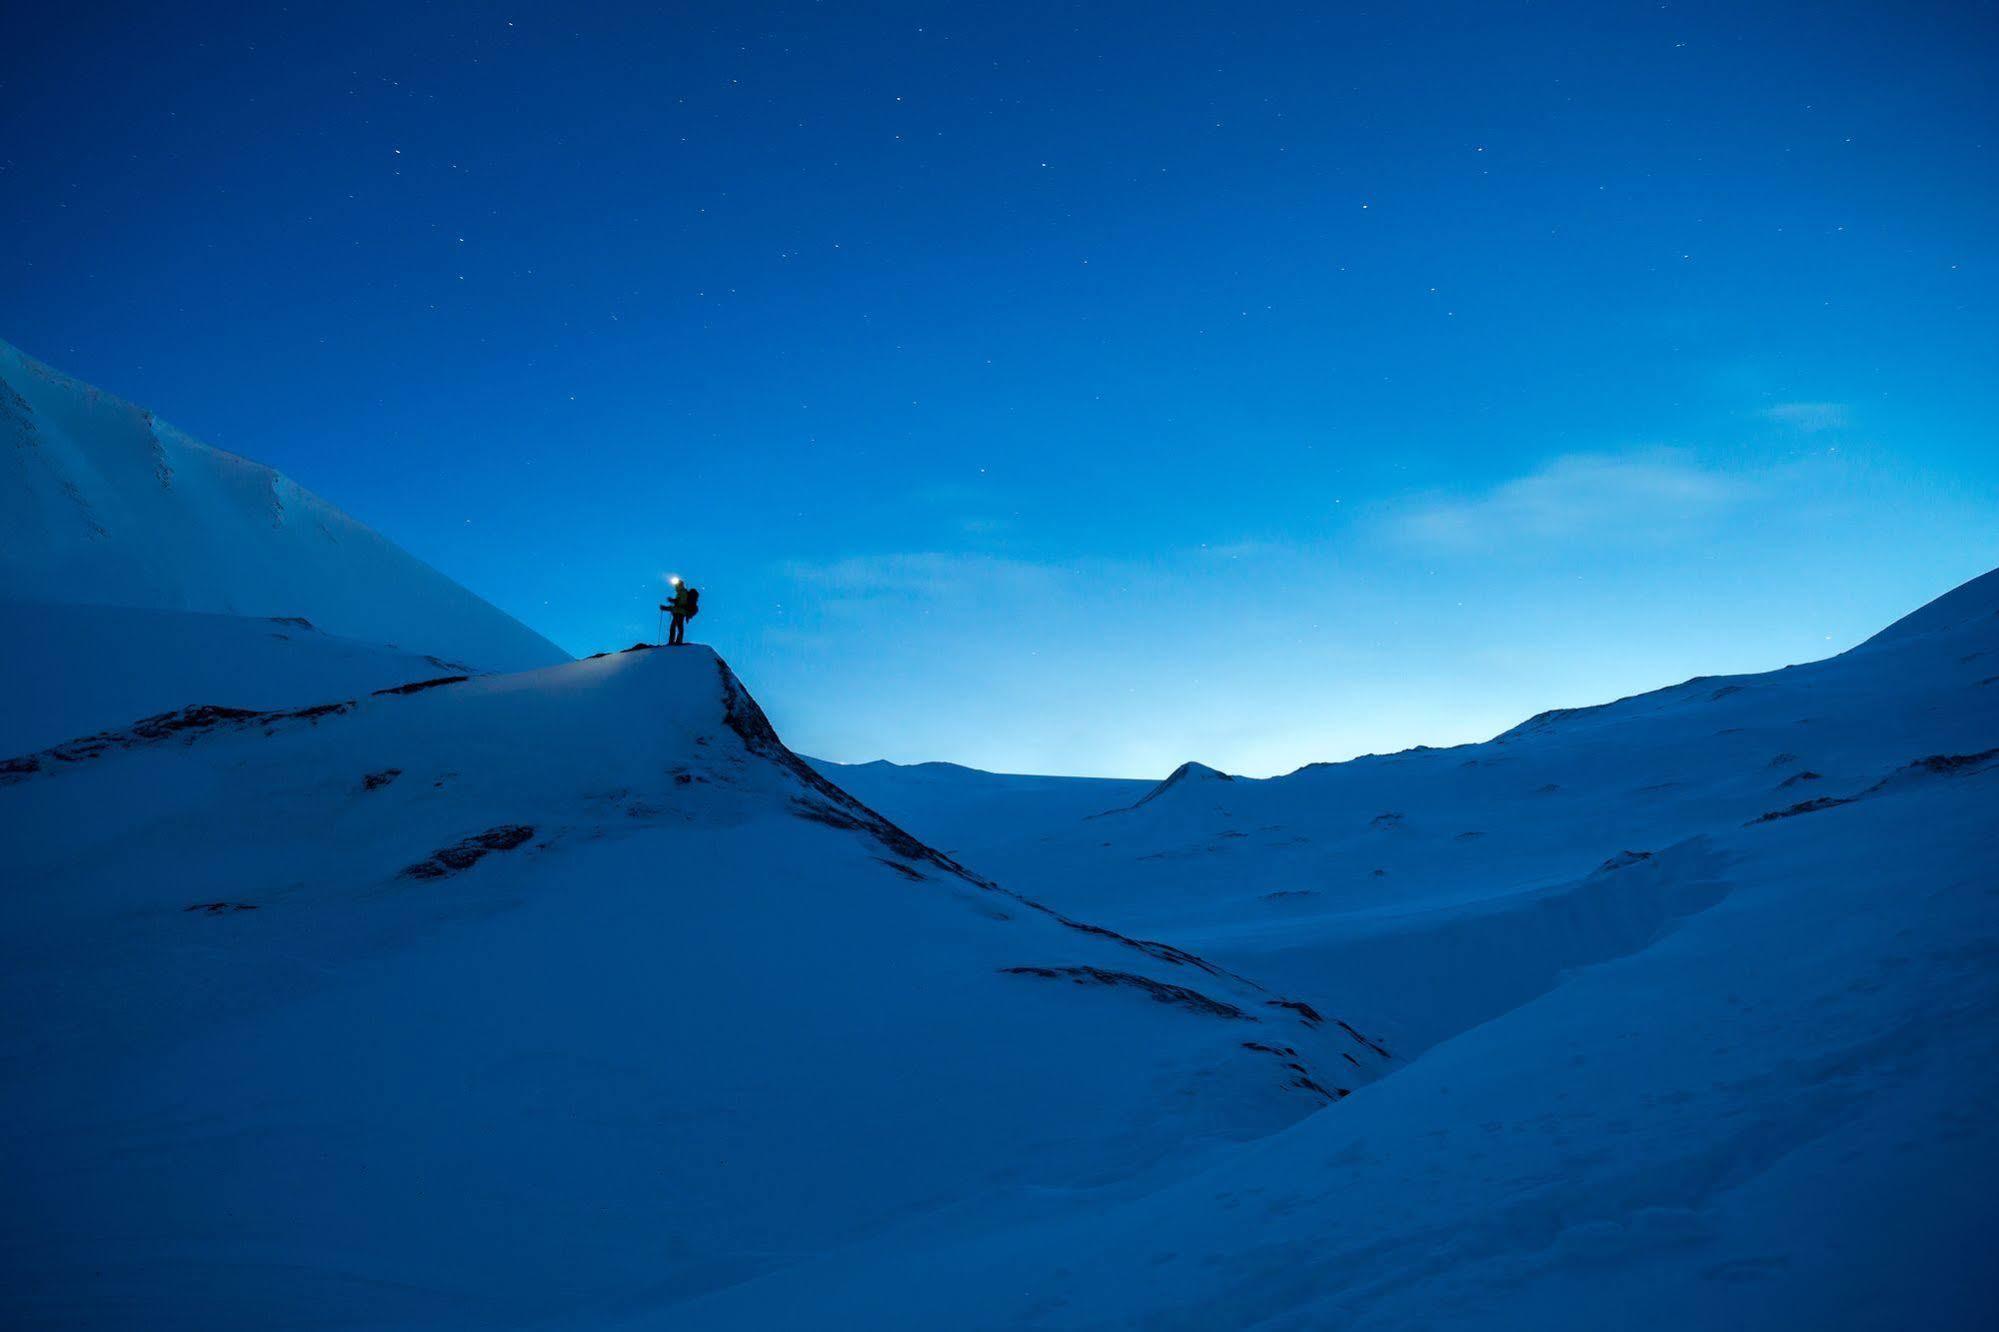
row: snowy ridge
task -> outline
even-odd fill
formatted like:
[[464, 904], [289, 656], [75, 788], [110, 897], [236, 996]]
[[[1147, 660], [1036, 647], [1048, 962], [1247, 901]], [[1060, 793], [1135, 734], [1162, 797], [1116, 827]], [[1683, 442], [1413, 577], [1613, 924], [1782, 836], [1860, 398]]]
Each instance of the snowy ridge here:
[[1994, 569], [1948, 592], [1898, 620], [1853, 650], [1858, 651], [1922, 635], [1967, 628], [1979, 621], [1999, 617], [1999, 569]]
[[1985, 1326], [1999, 1289], [1981, 1254], [1999, 1219], [1987, 1182], [1999, 1174], [1999, 1134], [1978, 1108], [1999, 1093], [1999, 846], [1999, 577], [1985, 575], [1839, 657], [1766, 674], [1698, 680], [1603, 707], [1562, 711], [1487, 743], [1312, 766], [1283, 778], [1206, 788], [1205, 799], [1103, 821], [1064, 820], [967, 850], [982, 868], [1128, 933], [1170, 937], [1211, 961], [1332, 1005], [1397, 1054], [1396, 1069], [1339, 1106], [1132, 1199], [1070, 1208], [994, 1238], [926, 1244], [919, 1259], [936, 1276], [913, 1294], [887, 1282], [912, 1256], [872, 1246], [633, 1321], [634, 1328], [746, 1329], [807, 1311], [826, 1324], [918, 1329], [972, 1306], [977, 1326], [1466, 1328]]
[[561, 650], [278, 472], [200, 443], [143, 410], [48, 368], [0, 342], [0, 532], [0, 602], [88, 604], [254, 617], [304, 617], [328, 633], [461, 660], [483, 670], [521, 670], [567, 660]]
[[[1176, 947], [1092, 925], [988, 880], [892, 824], [790, 753], [746, 689], [710, 650], [639, 647], [531, 673], [434, 680], [277, 712], [194, 705], [9, 762], [0, 810], [20, 879], [0, 968], [0, 1000], [39, 1016], [0, 1039], [0, 1062], [28, 1069], [4, 1165], [45, 1219], [32, 1250], [12, 1245], [4, 1307], [15, 1326], [146, 1301], [151, 1326], [269, 1325], [310, 1307], [334, 1324], [575, 1321], [578, 1301], [631, 1300], [663, 1283], [683, 1298], [976, 1200], [1131, 1181], [1297, 1122], [1393, 1064], [1378, 1042], [1310, 1004]], [[205, 1235], [191, 1264], [175, 1236]]]

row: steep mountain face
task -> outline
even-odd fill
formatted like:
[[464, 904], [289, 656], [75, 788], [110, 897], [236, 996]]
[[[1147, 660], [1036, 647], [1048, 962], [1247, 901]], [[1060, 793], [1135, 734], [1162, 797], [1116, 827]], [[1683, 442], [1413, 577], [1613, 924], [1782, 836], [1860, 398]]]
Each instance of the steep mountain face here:
[[[915, 1251], [873, 1243], [631, 1321], [642, 1328], [753, 1328], [810, 1312], [825, 1325], [920, 1329], [973, 1307], [972, 1326], [1398, 1328], [1987, 1327], [1999, 1293], [1986, 1253], [1998, 1225], [1999, 1130], [1984, 1110], [1999, 1088], [1999, 578], [1988, 573], [1837, 658], [1760, 675], [1700, 679], [1612, 704], [1546, 713], [1487, 743], [1318, 765], [1279, 779], [1182, 786], [1125, 813], [1019, 829], [979, 851], [986, 872], [1130, 933], [1156, 934], [1336, 1010], [1396, 1054], [1395, 1072], [1324, 1114], [1129, 1197], [1083, 1200], [972, 1241], [946, 1236]], [[928, 1279], [898, 1289], [889, 1274], [915, 1268]]]
[[11, 928], [0, 943], [0, 1001], [17, 1017], [0, 1036], [13, 1131], [0, 1151], [15, 1199], [0, 1294], [9, 1326], [406, 1326], [585, 1325], [728, 1285], [870, 1235], [979, 1228], [1079, 1189], [1118, 1190], [1301, 1120], [1392, 1067], [1391, 1054], [1334, 1015], [1173, 947], [1091, 926], [986, 880], [888, 822], [790, 753], [740, 683], [707, 648], [633, 650], [519, 675], [444, 678], [305, 708], [187, 707], [0, 763]]
[[416, 656], [437, 655], [483, 670], [523, 670], [565, 661], [567, 653], [272, 469], [201, 444], [143, 410], [52, 370], [0, 342], [0, 602], [85, 604], [250, 617], [303, 617], [328, 634], [385, 644]]

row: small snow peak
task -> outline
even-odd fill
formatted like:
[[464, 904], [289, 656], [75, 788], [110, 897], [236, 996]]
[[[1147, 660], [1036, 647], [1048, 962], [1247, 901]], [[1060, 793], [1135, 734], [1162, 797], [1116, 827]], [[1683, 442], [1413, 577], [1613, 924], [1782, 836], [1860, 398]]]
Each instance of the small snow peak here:
[[1162, 796], [1174, 788], [1195, 783], [1220, 782], [1233, 782], [1235, 777], [1197, 762], [1190, 761], [1184, 763], [1165, 779], [1134, 804], [1131, 808], [1142, 806]]

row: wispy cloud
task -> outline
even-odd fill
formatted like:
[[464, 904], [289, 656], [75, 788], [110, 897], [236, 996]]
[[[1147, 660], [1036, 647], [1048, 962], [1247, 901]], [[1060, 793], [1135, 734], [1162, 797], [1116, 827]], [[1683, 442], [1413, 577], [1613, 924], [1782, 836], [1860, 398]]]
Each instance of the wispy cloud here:
[[817, 565], [801, 562], [787, 563], [782, 571], [791, 579], [816, 589], [823, 596], [852, 600], [890, 598], [941, 601], [990, 597], [995, 591], [1012, 591], [1042, 583], [1062, 572], [1056, 567], [990, 556], [945, 552], [911, 552], [846, 557]]
[[1826, 430], [1845, 428], [1850, 422], [1850, 410], [1846, 404], [1834, 402], [1782, 402], [1760, 413], [1766, 418], [1808, 434]]
[[1725, 510], [1751, 495], [1757, 488], [1752, 480], [1706, 468], [1681, 451], [1656, 450], [1638, 454], [1578, 454], [1556, 458], [1536, 471], [1498, 485], [1484, 494], [1468, 497], [1433, 497], [1396, 512], [1392, 525], [1403, 539], [1434, 548], [1469, 550], [1526, 542], [1654, 538]]

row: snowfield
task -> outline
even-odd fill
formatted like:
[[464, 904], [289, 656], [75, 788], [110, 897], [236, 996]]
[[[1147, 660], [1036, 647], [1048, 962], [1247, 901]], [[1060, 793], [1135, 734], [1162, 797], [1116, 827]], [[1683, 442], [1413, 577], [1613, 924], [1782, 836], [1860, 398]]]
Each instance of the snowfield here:
[[827, 765], [793, 755], [730, 667], [706, 647], [632, 648], [577, 661], [264, 468], [193, 444], [142, 413], [0, 348], [0, 526], [9, 695], [0, 707], [0, 995], [6, 1111], [0, 1326], [73, 1329], [1360, 1329], [1992, 1328], [1999, 1315], [1999, 606], [1999, 570], [1972, 581], [1840, 656], [1763, 675], [1700, 679], [1603, 706], [1549, 711], [1484, 744], [1370, 757], [1252, 781], [1191, 763], [1157, 783], [997, 775], [946, 765]]
[[324, 633], [390, 645], [414, 655], [439, 655], [484, 670], [523, 670], [568, 660], [568, 654], [271, 468], [204, 445], [140, 408], [61, 374], [0, 341], [0, 603], [85, 604], [251, 617], [304, 617]]

